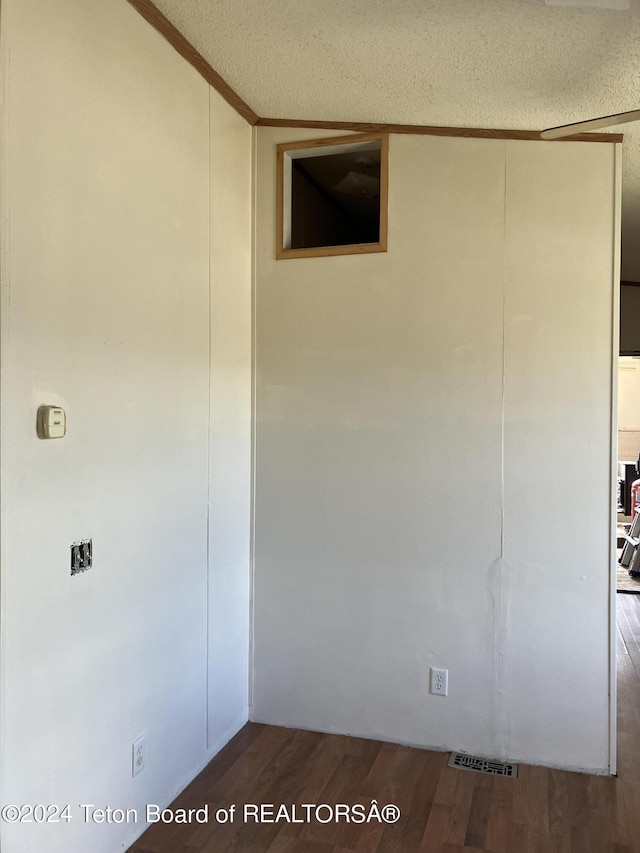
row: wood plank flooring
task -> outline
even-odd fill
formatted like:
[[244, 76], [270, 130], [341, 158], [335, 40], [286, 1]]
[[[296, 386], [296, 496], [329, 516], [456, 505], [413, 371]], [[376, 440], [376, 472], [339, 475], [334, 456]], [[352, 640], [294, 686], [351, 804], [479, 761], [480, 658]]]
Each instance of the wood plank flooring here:
[[[598, 777], [521, 765], [519, 779], [495, 778], [446, 767], [449, 755], [361, 739], [248, 724], [172, 804], [171, 809], [211, 807], [207, 824], [153, 824], [129, 853], [393, 853], [593, 853], [640, 853], [640, 595], [617, 595], [618, 626], [618, 778]], [[380, 806], [393, 802], [402, 810], [398, 823], [292, 822], [258, 823], [236, 813], [233, 822], [216, 823], [214, 810], [247, 804], [330, 804], [361, 804], [367, 811], [374, 798]]]

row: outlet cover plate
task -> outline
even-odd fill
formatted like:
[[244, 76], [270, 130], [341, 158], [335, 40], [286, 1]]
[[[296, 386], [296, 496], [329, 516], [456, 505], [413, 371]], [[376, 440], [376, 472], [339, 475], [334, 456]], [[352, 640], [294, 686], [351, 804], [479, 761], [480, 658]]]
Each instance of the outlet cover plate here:
[[447, 696], [448, 694], [448, 670], [435, 668], [432, 667], [430, 671], [430, 693], [434, 695]]
[[132, 743], [132, 776], [136, 775], [144, 769], [146, 757], [145, 750], [145, 740], [144, 736], [141, 736]]

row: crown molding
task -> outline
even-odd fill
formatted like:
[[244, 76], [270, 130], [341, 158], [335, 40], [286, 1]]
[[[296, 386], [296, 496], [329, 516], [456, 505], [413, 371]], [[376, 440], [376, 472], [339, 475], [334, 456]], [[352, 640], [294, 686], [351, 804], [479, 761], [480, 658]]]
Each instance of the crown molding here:
[[[539, 131], [508, 129], [495, 129], [452, 127], [364, 122], [341, 122], [263, 118], [259, 118], [255, 126], [270, 127], [303, 128], [363, 132], [377, 132], [403, 134], [428, 135], [451, 137], [542, 141]], [[623, 142], [623, 133], [582, 133], [560, 140], [553, 141], [616, 143]]]

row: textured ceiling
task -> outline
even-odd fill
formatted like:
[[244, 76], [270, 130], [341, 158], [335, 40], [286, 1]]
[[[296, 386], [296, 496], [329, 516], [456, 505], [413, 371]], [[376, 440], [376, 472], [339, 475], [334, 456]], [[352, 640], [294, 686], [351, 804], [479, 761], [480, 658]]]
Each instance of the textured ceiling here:
[[[157, 6], [261, 117], [505, 128], [540, 129], [596, 116], [640, 108], [640, 0], [631, 0], [628, 10], [549, 5], [540, 0], [220, 0], [154, 0]], [[640, 125], [634, 124], [611, 129], [625, 134], [623, 162], [623, 278], [640, 280]]]

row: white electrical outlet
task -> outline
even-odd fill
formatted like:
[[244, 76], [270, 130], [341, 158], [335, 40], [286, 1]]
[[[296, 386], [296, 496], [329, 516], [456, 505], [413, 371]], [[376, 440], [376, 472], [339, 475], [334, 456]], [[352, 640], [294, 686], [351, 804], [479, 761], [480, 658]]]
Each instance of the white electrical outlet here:
[[132, 745], [132, 776], [137, 775], [140, 771], [144, 769], [145, 763], [145, 741], [144, 736], [140, 736]]
[[430, 670], [430, 693], [435, 695], [448, 696], [448, 670], [444, 669], [437, 669], [432, 667]]

